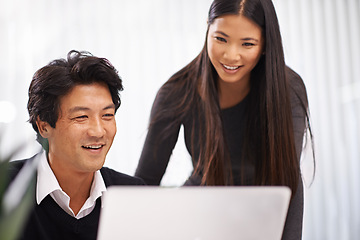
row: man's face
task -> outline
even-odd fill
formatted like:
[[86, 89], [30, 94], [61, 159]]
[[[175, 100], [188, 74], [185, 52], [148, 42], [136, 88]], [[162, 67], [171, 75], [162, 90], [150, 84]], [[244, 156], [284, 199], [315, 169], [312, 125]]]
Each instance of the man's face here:
[[49, 143], [49, 162], [54, 173], [66, 171], [71, 174], [78, 173], [92, 173], [99, 169], [103, 166], [106, 156], [111, 146], [116, 133], [115, 108], [111, 95], [107, 86], [99, 83], [95, 83], [87, 85], [77, 85], [66, 95], [60, 99], [60, 107], [59, 118], [54, 129], [47, 124], [43, 122], [39, 124], [45, 124], [45, 132], [43, 127], [41, 132], [43, 136], [47, 138]]

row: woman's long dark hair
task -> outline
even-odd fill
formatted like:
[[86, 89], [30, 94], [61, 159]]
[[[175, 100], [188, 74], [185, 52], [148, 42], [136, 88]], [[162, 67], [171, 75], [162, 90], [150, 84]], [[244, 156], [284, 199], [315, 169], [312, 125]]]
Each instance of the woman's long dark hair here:
[[[289, 89], [285, 72], [285, 66], [283, 50], [277, 17], [271, 0], [214, 0], [210, 8], [208, 19], [208, 28], [216, 18], [228, 14], [242, 15], [250, 19], [260, 26], [265, 40], [265, 53], [251, 73], [251, 79], [250, 102], [248, 108], [248, 117], [243, 149], [245, 150], [243, 157], [250, 159], [255, 163], [256, 173], [254, 184], [261, 185], [288, 185], [295, 194], [300, 177], [300, 169], [295, 147]], [[192, 116], [205, 116], [201, 119], [194, 119], [193, 126], [196, 120], [202, 123], [198, 129], [193, 128], [192, 140], [196, 130], [199, 137], [199, 156], [191, 156], [197, 158], [197, 163], [193, 174], [202, 173], [202, 185], [232, 185], [232, 176], [229, 155], [224, 134], [218, 97], [217, 80], [218, 76], [209, 59], [207, 48], [207, 39], [199, 55], [190, 63], [171, 77], [163, 87], [168, 88], [169, 96], [177, 96], [178, 102], [168, 105], [164, 111], [155, 116], [154, 121], [158, 121], [169, 116], [166, 114], [175, 112], [178, 120], [174, 125], [178, 124], [190, 111], [198, 111]], [[307, 112], [307, 102], [303, 102], [303, 107]], [[192, 142], [192, 153], [194, 153], [194, 142]], [[166, 134], [167, 128], [162, 133]], [[168, 128], [173, 128], [172, 124]]]

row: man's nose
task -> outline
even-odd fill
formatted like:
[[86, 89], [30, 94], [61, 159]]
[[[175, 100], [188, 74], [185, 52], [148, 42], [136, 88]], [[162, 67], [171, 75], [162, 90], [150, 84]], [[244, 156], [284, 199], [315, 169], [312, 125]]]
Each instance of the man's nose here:
[[105, 133], [105, 129], [103, 123], [101, 119], [96, 118], [91, 121], [90, 120], [90, 125], [88, 131], [89, 136], [101, 138], [99, 137], [103, 137]]

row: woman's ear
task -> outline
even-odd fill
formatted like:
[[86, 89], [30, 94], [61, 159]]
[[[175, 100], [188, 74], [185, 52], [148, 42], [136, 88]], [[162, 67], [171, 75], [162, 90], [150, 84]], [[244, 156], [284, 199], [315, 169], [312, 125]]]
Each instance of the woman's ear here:
[[47, 122], [40, 120], [39, 116], [38, 115], [36, 122], [37, 128], [38, 126], [39, 134], [44, 138], [48, 138], [50, 133], [50, 130], [51, 126]]

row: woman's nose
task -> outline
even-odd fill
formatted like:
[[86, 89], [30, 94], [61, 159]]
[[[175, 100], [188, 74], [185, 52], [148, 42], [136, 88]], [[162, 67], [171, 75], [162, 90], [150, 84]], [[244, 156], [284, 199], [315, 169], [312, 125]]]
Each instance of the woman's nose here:
[[241, 52], [239, 48], [239, 47], [234, 44], [234, 45], [229, 46], [225, 51], [224, 55], [225, 59], [232, 62], [236, 62], [240, 60], [241, 58]]

